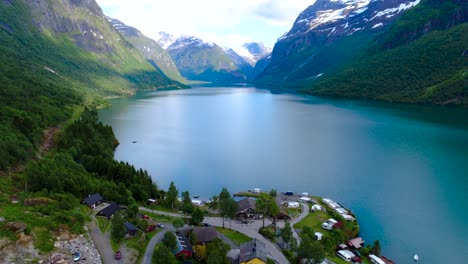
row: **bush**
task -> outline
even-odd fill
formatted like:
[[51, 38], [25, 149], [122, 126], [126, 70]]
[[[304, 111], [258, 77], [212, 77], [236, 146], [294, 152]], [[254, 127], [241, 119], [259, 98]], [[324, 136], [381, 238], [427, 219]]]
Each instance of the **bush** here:
[[268, 239], [272, 241], [275, 241], [276, 239], [275, 231], [272, 228], [268, 227], [262, 227], [261, 229], [260, 227], [259, 233]]

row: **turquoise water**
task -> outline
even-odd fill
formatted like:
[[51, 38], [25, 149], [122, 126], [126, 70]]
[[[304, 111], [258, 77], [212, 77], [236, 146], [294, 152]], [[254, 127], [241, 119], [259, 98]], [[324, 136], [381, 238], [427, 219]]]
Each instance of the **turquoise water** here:
[[333, 100], [286, 94], [273, 94], [269, 91], [245, 87], [241, 88], [210, 87], [185, 90], [140, 94], [130, 98], [114, 99], [112, 108], [100, 110], [100, 120], [111, 125], [121, 144], [115, 152], [115, 158], [148, 170], [160, 187], [167, 188], [172, 180], [181, 191], [188, 190], [205, 198], [218, 193], [225, 185], [232, 193], [257, 187], [265, 190], [275, 188], [279, 191], [289, 190], [333, 198], [352, 210], [356, 214], [361, 225], [361, 235], [370, 244], [378, 238], [382, 244], [382, 254], [399, 263], [412, 263], [412, 255], [419, 254], [421, 263], [465, 263], [468, 256], [468, 110], [436, 107], [397, 105], [346, 100]]

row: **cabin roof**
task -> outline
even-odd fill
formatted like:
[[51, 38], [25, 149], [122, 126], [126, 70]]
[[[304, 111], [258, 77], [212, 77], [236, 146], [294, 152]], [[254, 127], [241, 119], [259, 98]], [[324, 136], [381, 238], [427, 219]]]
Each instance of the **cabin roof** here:
[[93, 194], [83, 199], [83, 201], [86, 205], [90, 206], [99, 202], [103, 200], [102, 196], [98, 193]]

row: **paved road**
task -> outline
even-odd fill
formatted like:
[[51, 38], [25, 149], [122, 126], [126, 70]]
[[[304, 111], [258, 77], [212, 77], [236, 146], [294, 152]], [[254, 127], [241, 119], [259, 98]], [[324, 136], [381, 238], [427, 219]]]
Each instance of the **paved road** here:
[[[274, 259], [277, 263], [281, 264], [285, 264], [289, 263], [282, 253], [280, 248], [264, 237], [257, 232], [262, 226], [262, 221], [254, 221], [253, 223], [243, 224], [239, 223], [236, 221], [231, 221], [227, 220], [229, 221], [225, 221], [225, 227], [227, 227], [242, 233], [250, 237], [255, 238], [265, 243], [268, 255], [272, 259]], [[220, 227], [223, 226], [223, 219], [220, 217], [205, 217], [203, 221], [211, 225]], [[180, 214], [164, 212], [160, 211], [152, 210], [141, 206], [139, 210], [151, 212], [156, 214], [165, 215], [176, 217], [180, 217]], [[309, 213], [309, 209], [306, 203], [304, 205], [305, 210], [298, 217], [291, 221], [292, 225], [298, 222], [304, 218]], [[271, 224], [271, 221], [269, 219], [265, 219], [265, 225]], [[296, 232], [294, 231], [294, 236], [297, 240], [299, 238]], [[278, 223], [279, 226], [285, 223]]]
[[165, 233], [169, 231], [175, 231], [175, 229], [171, 226], [173, 225], [167, 225], [167, 226], [154, 236], [152, 238], [148, 244], [143, 257], [142, 264], [151, 264], [152, 262], [152, 257], [154, 249], [157, 243], [161, 241], [163, 238]]

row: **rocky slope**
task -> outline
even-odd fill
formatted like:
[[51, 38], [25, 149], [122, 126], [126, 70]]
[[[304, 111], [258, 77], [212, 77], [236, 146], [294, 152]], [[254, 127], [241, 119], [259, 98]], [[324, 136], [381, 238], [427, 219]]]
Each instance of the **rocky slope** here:
[[224, 51], [226, 54], [232, 61], [237, 68], [245, 75], [247, 80], [252, 80], [254, 76], [253, 74], [254, 68], [250, 62], [244, 57], [239, 55], [237, 52], [230, 48], [225, 48]]
[[126, 25], [122, 22], [116, 19], [109, 17], [107, 17], [111, 25], [129, 42], [140, 51], [151, 64], [159, 71], [165, 75], [170, 79], [178, 81], [182, 83], [188, 82], [182, 77], [170, 55], [154, 40], [148, 37], [143, 34], [137, 29]]
[[184, 77], [190, 80], [194, 80], [221, 83], [228, 83], [245, 82], [247, 78], [236, 66], [229, 56], [227, 56], [223, 49], [214, 43], [208, 43], [198, 38], [185, 36], [178, 39], [168, 46], [167, 50], [175, 62], [179, 70]]

